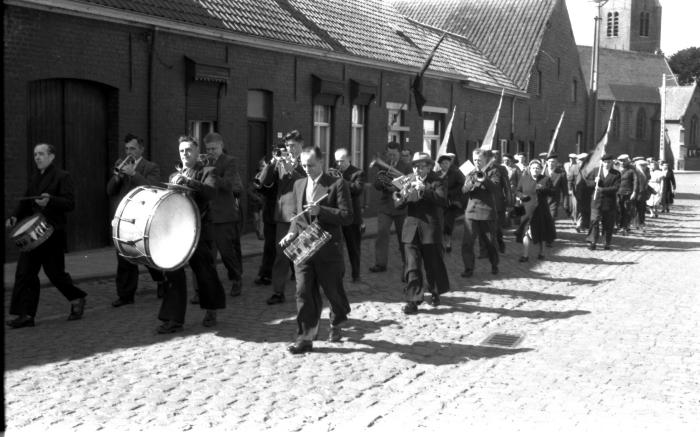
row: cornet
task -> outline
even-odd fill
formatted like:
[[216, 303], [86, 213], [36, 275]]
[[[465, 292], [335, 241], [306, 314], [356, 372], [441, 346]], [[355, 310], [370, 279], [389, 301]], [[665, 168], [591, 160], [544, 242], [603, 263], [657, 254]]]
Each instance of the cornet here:
[[338, 168], [332, 167], [327, 170], [327, 173], [331, 176], [335, 178], [343, 178], [342, 173]]
[[114, 174], [118, 174], [122, 172], [123, 168], [127, 165], [135, 163], [135, 159], [131, 155], [127, 155], [121, 162], [120, 164], [114, 167]]
[[197, 161], [203, 164], [203, 166], [208, 167], [212, 167], [215, 165], [215, 161], [213, 157], [211, 155], [207, 154], [199, 154], [198, 157]]
[[425, 188], [423, 181], [418, 178], [414, 173], [397, 178], [392, 182], [401, 184], [399, 191], [393, 193], [393, 197], [396, 203], [413, 202], [420, 200], [423, 196]]

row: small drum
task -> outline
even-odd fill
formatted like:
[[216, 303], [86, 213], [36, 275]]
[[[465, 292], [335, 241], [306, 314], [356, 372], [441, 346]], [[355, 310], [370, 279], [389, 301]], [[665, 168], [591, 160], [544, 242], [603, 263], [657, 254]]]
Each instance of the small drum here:
[[114, 244], [119, 254], [133, 263], [139, 263], [159, 270], [168, 271], [176, 270], [186, 264], [195, 251], [200, 235], [200, 214], [195, 202], [183, 192], [163, 189], [155, 186], [140, 186], [132, 190], [121, 200], [112, 223], [112, 236]]
[[42, 244], [51, 236], [54, 230], [53, 226], [47, 222], [46, 218], [41, 213], [37, 213], [19, 222], [11, 231], [11, 237], [14, 242], [20, 251], [25, 252], [30, 251]]
[[283, 249], [286, 256], [296, 265], [307, 261], [327, 243], [332, 239], [331, 234], [323, 230], [316, 220], [314, 222], [297, 236], [287, 247]]

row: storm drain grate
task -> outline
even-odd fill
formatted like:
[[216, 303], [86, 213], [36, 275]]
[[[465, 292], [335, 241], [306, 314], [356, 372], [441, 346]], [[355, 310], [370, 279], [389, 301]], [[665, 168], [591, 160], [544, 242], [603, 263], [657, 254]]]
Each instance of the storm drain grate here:
[[524, 337], [524, 336], [515, 334], [493, 333], [488, 336], [482, 343], [482, 345], [504, 347], [515, 347], [521, 343]]

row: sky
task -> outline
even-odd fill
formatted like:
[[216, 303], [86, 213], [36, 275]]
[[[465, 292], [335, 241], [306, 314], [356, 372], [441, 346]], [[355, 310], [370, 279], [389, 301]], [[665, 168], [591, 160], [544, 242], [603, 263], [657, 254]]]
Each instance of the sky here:
[[[668, 58], [679, 51], [691, 47], [700, 47], [700, 6], [700, 0], [660, 0], [662, 12], [661, 49]], [[594, 2], [590, 0], [566, 0], [567, 7], [577, 45], [585, 45], [592, 46], [594, 31], [594, 19], [597, 9]]]

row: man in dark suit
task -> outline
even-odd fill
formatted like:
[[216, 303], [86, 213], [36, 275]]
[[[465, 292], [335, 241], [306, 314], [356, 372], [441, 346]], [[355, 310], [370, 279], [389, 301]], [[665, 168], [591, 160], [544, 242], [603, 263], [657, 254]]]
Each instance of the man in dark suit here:
[[[158, 185], [160, 181], [160, 170], [159, 166], [143, 157], [144, 149], [143, 140], [132, 134], [127, 134], [124, 140], [125, 158], [115, 163], [114, 172], [107, 184], [106, 190], [110, 200], [110, 217], [113, 217], [120, 202], [130, 191], [139, 186], [150, 185]], [[138, 286], [139, 268], [137, 264], [132, 263], [117, 252], [117, 262], [116, 285], [118, 298], [112, 302], [112, 306], [117, 307], [134, 303], [135, 292]], [[163, 272], [153, 268], [147, 267], [152, 279], [157, 283], [157, 297], [161, 298], [164, 294], [166, 283]]]
[[452, 235], [456, 218], [463, 213], [464, 207], [464, 196], [461, 190], [464, 183], [465, 177], [455, 164], [454, 160], [456, 156], [452, 153], [446, 153], [438, 158], [438, 163], [440, 167], [441, 171], [439, 175], [445, 182], [445, 188], [447, 191], [447, 205], [444, 210], [443, 243], [446, 252], [450, 254], [452, 247]]
[[[404, 245], [406, 264], [405, 275], [407, 284], [404, 290], [406, 303], [402, 309], [405, 314], [415, 314], [418, 310], [418, 306], [423, 300], [423, 289], [424, 281], [432, 297], [431, 304], [436, 307], [440, 301], [439, 295], [449, 291], [449, 281], [442, 254], [443, 209], [447, 206], [446, 180], [437, 175], [432, 169], [434, 162], [428, 153], [416, 152], [412, 158], [413, 174], [412, 181], [403, 189], [393, 195], [396, 206], [407, 210], [407, 215], [402, 228], [402, 241]], [[423, 264], [425, 268], [425, 282], [423, 279]]]
[[492, 269], [493, 275], [498, 273], [499, 254], [496, 245], [498, 228], [497, 223], [498, 218], [494, 199], [499, 193], [499, 186], [501, 175], [499, 171], [485, 168], [492, 157], [491, 150], [474, 149], [473, 156], [474, 170], [467, 175], [462, 190], [467, 196], [467, 202], [464, 219], [465, 224], [462, 243], [462, 257], [465, 271], [460, 276], [465, 277], [471, 277], [473, 273], [475, 264], [474, 249], [474, 244], [477, 239], [485, 246]]
[[362, 216], [361, 199], [364, 188], [364, 172], [350, 163], [350, 158], [348, 150], [344, 148], [336, 149], [334, 154], [336, 167], [349, 186], [352, 202], [353, 222], [349, 225], [342, 227], [344, 239], [346, 244], [351, 267], [351, 275], [353, 283], [360, 280], [361, 234]]
[[570, 172], [567, 177], [569, 191], [574, 197], [575, 208], [572, 211], [576, 231], [581, 232], [588, 229], [590, 225], [590, 219], [591, 191], [587, 183], [586, 176], [583, 171], [588, 158], [588, 153], [582, 153], [577, 155], [576, 161], [576, 165], [572, 165]]
[[637, 192], [636, 191], [639, 184], [638, 175], [631, 162], [628, 154], [623, 154], [618, 157], [618, 161], [621, 163], [620, 180], [620, 186], [617, 197], [619, 216], [619, 221], [618, 225], [621, 230], [622, 235], [627, 235], [630, 230], [630, 225], [636, 209], [634, 208], [636, 201]]
[[547, 197], [548, 204], [552, 218], [556, 220], [558, 213], [559, 207], [564, 196], [568, 195], [567, 176], [559, 164], [558, 155], [554, 154], [550, 154], [547, 158], [547, 165], [544, 174], [549, 177], [552, 183], [554, 194]]
[[599, 175], [593, 180], [588, 180], [588, 184], [593, 190], [593, 195], [591, 199], [591, 225], [586, 240], [588, 241], [590, 250], [595, 250], [599, 237], [601, 224], [605, 244], [603, 249], [611, 250], [610, 246], [616, 217], [616, 198], [620, 185], [620, 174], [617, 170], [613, 169], [613, 155], [607, 154], [601, 158], [602, 164], [602, 168]]
[[[269, 194], [275, 198], [274, 213], [276, 236], [274, 240], [278, 242], [288, 233], [291, 219], [294, 215], [296, 206], [294, 202], [293, 185], [296, 180], [305, 178], [306, 174], [299, 163], [299, 156], [304, 143], [300, 131], [294, 130], [284, 135], [286, 150], [279, 149], [262, 171], [261, 176], [261, 184]], [[285, 302], [285, 286], [289, 276], [289, 261], [279, 244], [276, 249], [275, 259], [272, 268], [272, 278], [273, 294], [267, 301], [268, 306]]]
[[401, 155], [401, 146], [395, 142], [391, 142], [386, 145], [385, 160], [388, 165], [396, 170], [395, 175], [391, 175], [386, 169], [379, 170], [374, 181], [374, 188], [381, 192], [377, 209], [377, 234], [375, 242], [375, 264], [369, 270], [373, 272], [383, 272], [387, 270], [390, 229], [393, 222], [396, 231], [400, 254], [402, 258], [403, 267], [405, 264], [404, 252], [401, 241], [401, 229], [406, 213], [405, 209], [397, 209], [394, 205], [392, 194], [399, 190], [390, 182], [399, 174], [405, 175], [411, 173], [411, 167], [400, 159]]
[[[213, 228], [209, 212], [210, 204], [216, 193], [216, 178], [213, 174], [213, 167], [206, 167], [199, 159], [200, 149], [196, 140], [188, 136], [181, 136], [178, 140], [178, 147], [181, 163], [178, 167], [178, 171], [170, 176], [169, 181], [174, 184], [186, 186], [200, 213], [200, 237], [189, 261], [196, 283], [199, 288], [199, 306], [206, 311], [202, 324], [206, 327], [214, 327], [217, 323], [217, 310], [225, 308], [226, 294], [218, 277], [213, 256], [215, 250], [214, 243]], [[187, 305], [187, 281], [184, 266], [176, 270], [166, 272], [168, 286], [162, 302], [158, 317], [164, 323], [156, 330], [160, 335], [182, 331]]]
[[335, 178], [323, 172], [322, 167], [323, 159], [321, 150], [317, 147], [304, 149], [301, 154], [301, 164], [308, 177], [296, 180], [293, 187], [294, 214], [301, 213], [292, 221], [288, 232], [280, 242], [280, 247], [285, 247], [316, 220], [322, 229], [330, 234], [332, 238], [316, 253], [306, 261], [295, 265], [296, 279], [297, 320], [298, 328], [296, 342], [288, 347], [289, 353], [298, 354], [312, 350], [312, 341], [316, 338], [323, 305], [319, 288], [323, 289], [330, 306], [330, 326], [329, 341], [340, 341], [341, 335], [340, 324], [345, 321], [351, 309], [343, 287], [344, 263], [341, 249], [342, 227], [351, 224], [353, 219], [349, 185], [341, 178]]
[[75, 208], [72, 180], [68, 173], [54, 166], [55, 153], [54, 146], [47, 144], [39, 144], [35, 146], [33, 155], [37, 170], [30, 178], [25, 197], [37, 197], [33, 199], [25, 199], [21, 201], [10, 218], [6, 219], [6, 228], [13, 228], [17, 222], [40, 212], [54, 229], [50, 237], [39, 246], [30, 251], [21, 252], [17, 264], [14, 284], [10, 307], [10, 314], [18, 316], [6, 323], [13, 329], [33, 326], [39, 302], [40, 284], [38, 274], [41, 266], [51, 282], [71, 304], [68, 321], [82, 318], [86, 300], [86, 293], [74, 285], [70, 276], [65, 270], [65, 262], [64, 255], [66, 247], [66, 213]]
[[[242, 259], [240, 237], [241, 214], [239, 204], [239, 197], [244, 188], [233, 157], [223, 152], [224, 142], [220, 134], [212, 132], [205, 136], [204, 141], [207, 154], [214, 168], [212, 172], [214, 179], [215, 194], [209, 205], [215, 245], [221, 255], [222, 261], [228, 273], [228, 277], [232, 282], [230, 295], [235, 297], [241, 295]], [[214, 259], [216, 259], [216, 251], [214, 251]]]

